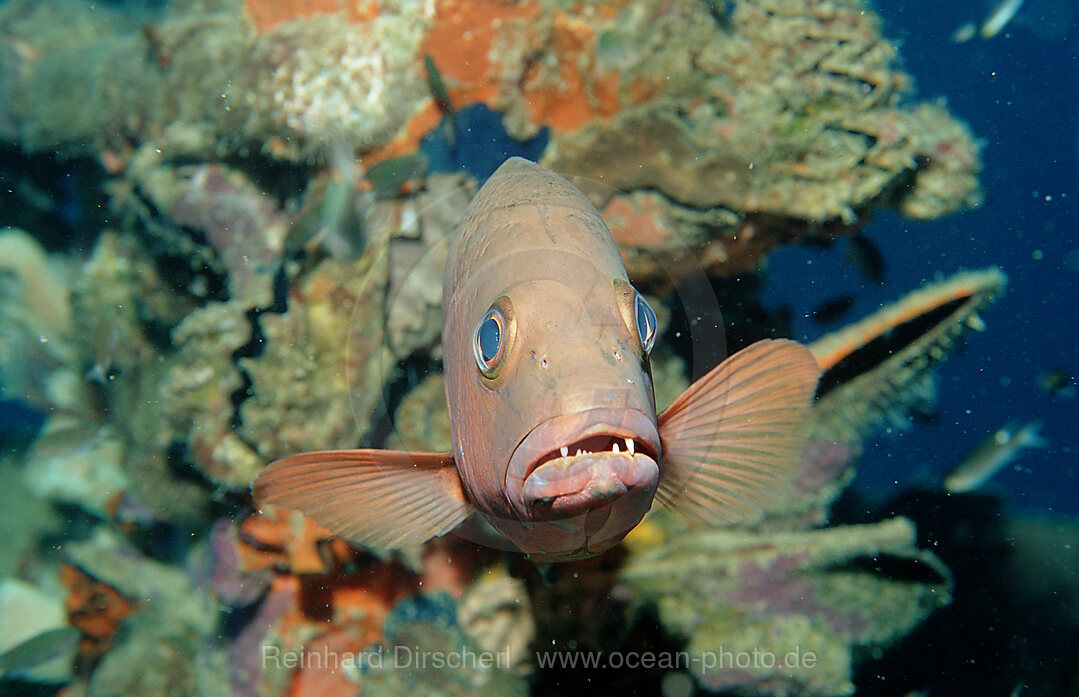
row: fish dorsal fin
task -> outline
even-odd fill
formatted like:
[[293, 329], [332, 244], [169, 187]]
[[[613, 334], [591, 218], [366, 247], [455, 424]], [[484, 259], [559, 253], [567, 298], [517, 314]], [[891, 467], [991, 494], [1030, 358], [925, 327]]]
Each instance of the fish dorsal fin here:
[[370, 547], [386, 549], [419, 543], [448, 532], [474, 511], [466, 498], [451, 454], [359, 449], [302, 453], [277, 460], [262, 471], [252, 485], [256, 503], [270, 503], [301, 511], [337, 535]]
[[807, 348], [788, 340], [761, 340], [729, 357], [692, 385], [659, 416], [658, 423], [663, 449], [657, 500], [694, 522], [713, 524], [731, 523], [759, 511], [761, 502], [781, 490], [800, 461], [806, 439], [809, 413], [820, 370]]

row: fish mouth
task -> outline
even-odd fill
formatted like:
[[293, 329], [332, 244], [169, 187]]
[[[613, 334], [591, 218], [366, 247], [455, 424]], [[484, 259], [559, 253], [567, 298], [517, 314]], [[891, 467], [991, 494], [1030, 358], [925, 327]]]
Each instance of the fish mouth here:
[[522, 522], [557, 520], [580, 515], [601, 507], [631, 492], [654, 494], [658, 481], [658, 462], [661, 452], [660, 438], [654, 420], [639, 410], [627, 409], [597, 408], [553, 418], [538, 425], [522, 439], [511, 456], [506, 477], [506, 490], [510, 503]]

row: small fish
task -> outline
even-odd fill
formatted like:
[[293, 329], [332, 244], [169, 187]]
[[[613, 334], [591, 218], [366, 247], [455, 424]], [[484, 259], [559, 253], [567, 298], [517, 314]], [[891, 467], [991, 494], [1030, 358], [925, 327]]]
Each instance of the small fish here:
[[1042, 424], [1037, 420], [1020, 427], [1013, 423], [1008, 424], [984, 440], [962, 459], [952, 472], [943, 480], [943, 488], [950, 493], [957, 494], [973, 491], [981, 487], [1003, 468], [1017, 459], [1025, 449], [1036, 448], [1048, 448], [1048, 442], [1037, 433]]
[[80, 636], [80, 632], [73, 627], [65, 626], [42, 632], [22, 642], [0, 654], [0, 678], [4, 679], [17, 678], [46, 663], [72, 653]]
[[339, 258], [350, 258], [358, 256], [366, 246], [365, 228], [366, 216], [374, 202], [375, 194], [359, 190], [358, 184], [363, 172], [350, 147], [343, 138], [334, 134], [329, 137], [326, 154], [327, 170], [313, 180], [304, 194], [305, 205], [296, 215], [285, 242], [289, 252], [320, 245], [333, 256]]
[[878, 247], [869, 239], [863, 235], [858, 234], [847, 237], [847, 251], [846, 256], [847, 262], [856, 268], [866, 278], [880, 284], [884, 284], [885, 270], [885, 263], [884, 258]]
[[819, 369], [807, 348], [788, 340], [763, 340], [727, 357], [657, 416], [649, 358], [657, 331], [656, 314], [630, 282], [614, 239], [591, 202], [566, 180], [527, 160], [511, 157], [494, 173], [469, 205], [447, 258], [443, 292], [443, 345], [452, 452], [440, 453], [364, 449], [305, 453], [287, 457], [264, 468], [252, 486], [256, 501], [299, 509], [339, 535], [378, 549], [414, 544], [448, 532], [475, 513], [537, 561], [563, 561], [598, 555], [614, 546], [637, 525], [656, 499], [695, 522], [719, 525], [753, 513], [762, 499], [774, 493], [800, 458]]
[[1025, 0], [1002, 0], [987, 17], [982, 24], [980, 28], [979, 35], [984, 41], [993, 38], [1009, 24], [1024, 4]]
[[721, 27], [729, 27], [731, 20], [731, 14], [733, 11], [733, 3], [728, 0], [704, 0], [705, 7], [715, 22]]
[[837, 321], [846, 316], [853, 308], [856, 302], [855, 296], [851, 295], [843, 295], [824, 302], [811, 312], [812, 320], [818, 323], [829, 323]]
[[1071, 374], [1066, 371], [1059, 369], [1055, 369], [1039, 375], [1037, 382], [1039, 390], [1047, 395], [1059, 398], [1070, 398], [1075, 396], [1076, 392], [1076, 386]]
[[121, 343], [124, 338], [119, 319], [110, 319], [95, 324], [96, 328], [90, 338], [89, 342], [94, 362], [84, 373], [84, 379], [102, 385], [106, 385], [118, 374], [114, 360], [121, 349]]
[[435, 101], [445, 116], [444, 125], [444, 137], [452, 155], [456, 156], [456, 112], [453, 107], [449, 92], [434, 61], [429, 54], [424, 54], [424, 65], [428, 87]]
[[369, 183], [376, 200], [383, 200], [393, 198], [400, 194], [402, 186], [411, 180], [421, 178], [426, 174], [429, 164], [429, 158], [421, 152], [410, 155], [395, 158], [381, 162], [371, 167], [363, 177]]

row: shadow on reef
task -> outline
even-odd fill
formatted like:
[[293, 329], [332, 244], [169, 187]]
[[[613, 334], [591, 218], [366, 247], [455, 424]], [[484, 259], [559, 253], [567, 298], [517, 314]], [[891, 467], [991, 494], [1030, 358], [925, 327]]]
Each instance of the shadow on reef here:
[[41, 684], [23, 680], [16, 680], [0, 679], [0, 693], [8, 697], [52, 697], [60, 692], [64, 686], [58, 685]]
[[[626, 558], [626, 549], [620, 548], [600, 557], [539, 569], [523, 557], [509, 558], [510, 573], [522, 577], [528, 589], [537, 626], [537, 636], [544, 638], [534, 646], [536, 662], [547, 659], [552, 663], [538, 668], [530, 678], [531, 694], [537, 697], [584, 694], [650, 695], [661, 694], [663, 678], [671, 672], [668, 666], [609, 666], [606, 658], [617, 654], [632, 660], [642, 656], [675, 655], [684, 649], [682, 643], [666, 634], [653, 606], [635, 607], [630, 596], [618, 583], [618, 575]], [[605, 665], [586, 665], [591, 657], [598, 657]], [[565, 659], [575, 662], [570, 666]]]
[[[725, 357], [761, 339], [783, 338], [792, 336], [789, 308], [770, 311], [759, 299], [758, 294], [766, 283], [762, 273], [744, 273], [729, 277], [709, 276], [708, 284], [716, 299], [715, 307], [722, 308], [722, 316], [689, 316], [680, 293], [672, 294], [667, 300], [671, 316], [660, 343], [669, 347], [672, 353], [683, 359], [687, 368], [697, 364], [710, 366], [719, 364]], [[724, 341], [691, 341], [692, 334], [698, 331], [697, 325], [711, 325], [721, 327]], [[704, 356], [694, 356], [694, 349], [705, 352]]]
[[53, 154], [27, 154], [12, 147], [0, 147], [0, 219], [5, 227], [21, 228], [32, 233], [47, 250], [75, 249], [88, 255], [108, 216], [107, 196], [101, 184], [107, 178], [101, 166], [93, 157], [75, 157], [63, 159]]
[[954, 575], [954, 603], [938, 611], [879, 659], [863, 662], [853, 678], [859, 694], [900, 697], [918, 691], [935, 695], [963, 694], [1010, 695], [1021, 684], [1023, 695], [1075, 695], [1079, 689], [1079, 610], [1074, 566], [1063, 557], [1079, 543], [1076, 526], [1026, 518], [1007, 510], [999, 499], [982, 494], [953, 495], [942, 491], [920, 489], [903, 493], [871, 513], [850, 494], [840, 500], [834, 512], [839, 523], [878, 519], [882, 516], [904, 516], [917, 523], [919, 548], [933, 549]]

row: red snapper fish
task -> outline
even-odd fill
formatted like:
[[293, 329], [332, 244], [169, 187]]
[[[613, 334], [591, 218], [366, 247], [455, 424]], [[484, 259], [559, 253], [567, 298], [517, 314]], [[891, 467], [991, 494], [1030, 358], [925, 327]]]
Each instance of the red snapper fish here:
[[614, 546], [639, 523], [656, 498], [695, 523], [720, 524], [739, 520], [779, 489], [800, 458], [819, 368], [807, 348], [788, 340], [762, 340], [736, 353], [705, 374], [657, 417], [649, 359], [657, 331], [656, 316], [643, 296], [631, 285], [614, 239], [594, 206], [568, 181], [532, 162], [511, 157], [491, 176], [467, 209], [448, 257], [444, 280], [444, 364], [453, 451], [441, 453], [360, 449], [304, 453], [285, 457], [264, 468], [253, 485], [255, 500], [300, 510], [340, 536], [379, 549], [418, 543], [448, 532], [476, 513], [522, 551], [541, 561], [563, 561], [598, 555]]

